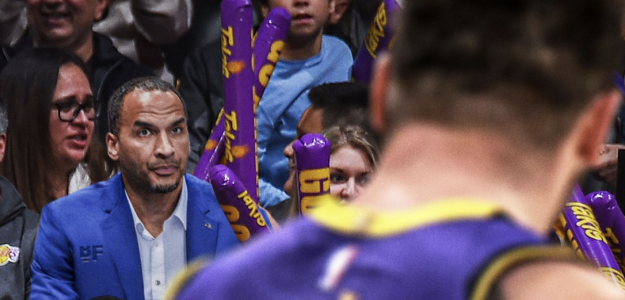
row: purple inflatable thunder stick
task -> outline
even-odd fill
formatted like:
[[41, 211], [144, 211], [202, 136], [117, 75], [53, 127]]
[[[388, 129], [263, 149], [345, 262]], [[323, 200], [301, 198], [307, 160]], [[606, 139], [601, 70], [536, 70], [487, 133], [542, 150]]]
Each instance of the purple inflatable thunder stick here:
[[625, 254], [623, 245], [625, 242], [625, 218], [620, 208], [617, 203], [614, 195], [606, 191], [600, 191], [587, 194], [586, 198], [593, 210], [601, 228], [601, 229], [609, 244], [612, 252], [621, 270], [625, 269]]
[[255, 148], [256, 143], [255, 136], [253, 98], [252, 89], [254, 81], [254, 74], [251, 62], [252, 53], [253, 11], [251, 0], [224, 0], [221, 5], [222, 21], [222, 71], [224, 79], [224, 110], [223, 108], [225, 147], [222, 162], [237, 175], [247, 190], [251, 192], [252, 199], [258, 200], [257, 187]]
[[253, 89], [254, 101], [254, 111], [255, 111], [267, 85], [284, 47], [284, 42], [287, 36], [289, 30], [291, 17], [288, 11], [282, 7], [276, 7], [270, 11], [259, 27], [258, 32], [254, 41], [253, 56], [253, 67], [255, 74], [255, 80]]
[[251, 64], [251, 42], [253, 15], [253, 8], [250, 0], [224, 0], [221, 4], [222, 26], [221, 48], [222, 52], [222, 72], [224, 79], [224, 108], [220, 111], [216, 125], [213, 129], [194, 173], [197, 177], [205, 180], [209, 180], [209, 171], [217, 161], [232, 163], [234, 161], [232, 153], [233, 140], [235, 140], [235, 153], [240, 153], [245, 147], [240, 140], [246, 137], [238, 138], [238, 116], [245, 117], [253, 119], [253, 110], [248, 114], [245, 101], [250, 102], [247, 106], [252, 107], [252, 94], [253, 72]]
[[565, 238], [570, 242], [572, 247], [583, 257], [600, 268], [604, 275], [624, 289], [625, 289], [625, 279], [619, 266], [611, 251], [610, 246], [602, 231], [589, 202], [584, 196], [579, 186], [575, 186], [571, 198], [565, 204], [564, 210], [560, 215], [560, 222], [564, 231]]
[[211, 168], [210, 175], [210, 182], [214, 188], [215, 194], [235, 233], [240, 242], [245, 242], [252, 236], [261, 233], [269, 231], [266, 221], [260, 213], [257, 203], [251, 197], [247, 190], [242, 183], [230, 169], [222, 165], [217, 165]]
[[299, 200], [297, 201], [300, 215], [307, 215], [311, 209], [313, 209], [318, 205], [318, 201], [323, 198], [322, 196], [328, 194], [330, 190], [330, 178], [329, 163], [331, 147], [331, 143], [320, 134], [306, 134], [293, 143], [294, 156], [297, 168], [297, 183]]
[[352, 76], [355, 81], [367, 84], [371, 81], [372, 71], [374, 61], [380, 53], [392, 48], [393, 39], [395, 34], [394, 21], [396, 14], [401, 8], [396, 0], [384, 0], [380, 6], [373, 22], [365, 37], [365, 39], [356, 56], [353, 67]]
[[198, 163], [194, 172], [193, 175], [205, 181], [210, 181], [210, 169], [217, 164], [224, 153], [225, 139], [224, 131], [225, 127], [223, 115], [223, 108], [217, 118], [218, 121], [213, 129]]

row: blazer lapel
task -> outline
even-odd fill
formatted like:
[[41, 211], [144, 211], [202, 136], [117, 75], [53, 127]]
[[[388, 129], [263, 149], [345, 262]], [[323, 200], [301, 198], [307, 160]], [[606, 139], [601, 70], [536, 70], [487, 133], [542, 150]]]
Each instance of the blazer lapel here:
[[141, 262], [132, 214], [124, 191], [121, 176], [118, 174], [109, 197], [113, 198], [108, 203], [103, 209], [109, 216], [105, 218], [101, 226], [107, 247], [116, 272], [127, 299], [144, 299], [142, 271], [141, 266]]
[[187, 232], [186, 236], [187, 258], [187, 262], [191, 262], [200, 257], [209, 255], [212, 256], [217, 250], [217, 243], [219, 228], [219, 223], [210, 217], [211, 210], [220, 209], [218, 205], [212, 208], [205, 197], [210, 196], [201, 192], [198, 186], [191, 181], [187, 179], [188, 200], [187, 217]]

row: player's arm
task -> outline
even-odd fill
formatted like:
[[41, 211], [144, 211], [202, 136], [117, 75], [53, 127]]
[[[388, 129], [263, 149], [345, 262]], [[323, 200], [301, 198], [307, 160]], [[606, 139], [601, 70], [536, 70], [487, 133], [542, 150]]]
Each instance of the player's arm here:
[[48, 207], [44, 207], [41, 218], [38, 233], [35, 244], [33, 262], [31, 266], [32, 281], [30, 299], [78, 299], [78, 295], [75, 289], [75, 278], [73, 264], [69, 242], [62, 228], [62, 221], [57, 219], [52, 211]]
[[625, 299], [625, 292], [614, 283], [609, 280], [597, 269], [568, 262], [554, 261], [537, 261], [514, 268], [504, 277], [500, 281], [494, 289], [490, 299], [520, 300], [531, 299], [561, 299], [565, 300], [586, 299], [602, 300], [606, 299]]

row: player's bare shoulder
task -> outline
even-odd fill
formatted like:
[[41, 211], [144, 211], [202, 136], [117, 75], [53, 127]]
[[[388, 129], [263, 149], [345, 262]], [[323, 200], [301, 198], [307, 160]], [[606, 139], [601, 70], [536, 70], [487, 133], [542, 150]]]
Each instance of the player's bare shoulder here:
[[593, 299], [598, 300], [625, 299], [625, 292], [615, 282], [611, 281], [601, 273], [599, 269], [569, 262], [551, 261], [541, 261], [524, 265], [511, 270], [499, 283], [497, 287], [499, 295], [498, 299], [514, 300], [537, 299], [564, 299], [568, 300], [579, 299]]

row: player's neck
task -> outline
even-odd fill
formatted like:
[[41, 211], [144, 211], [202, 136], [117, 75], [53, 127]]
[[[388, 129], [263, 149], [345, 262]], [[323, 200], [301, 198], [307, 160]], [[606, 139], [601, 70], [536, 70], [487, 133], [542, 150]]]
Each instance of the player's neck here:
[[281, 59], [288, 60], [292, 61], [303, 60], [307, 59], [320, 53], [321, 49], [322, 41], [322, 32], [317, 36], [313, 39], [297, 39], [289, 38], [285, 44], [281, 54]]
[[182, 183], [175, 191], [168, 193], [159, 193], [146, 191], [142, 189], [134, 188], [124, 182], [126, 191], [130, 201], [138, 217], [144, 225], [146, 229], [153, 237], [157, 237], [163, 230], [163, 224], [173, 213], [178, 202], [182, 188]]
[[423, 126], [401, 130], [386, 145], [381, 163], [373, 181], [355, 202], [362, 205], [375, 206], [380, 209], [401, 210], [408, 207], [422, 205], [447, 198], [455, 198], [459, 197], [494, 202], [501, 206], [514, 219], [538, 232], [544, 233], [551, 225], [551, 221], [561, 206], [562, 197], [571, 189], [566, 184], [571, 178], [559, 168], [557, 163], [552, 163], [548, 155], [537, 153], [532, 157], [505, 144], [505, 141], [494, 135], [474, 132], [447, 132], [439, 128]]

